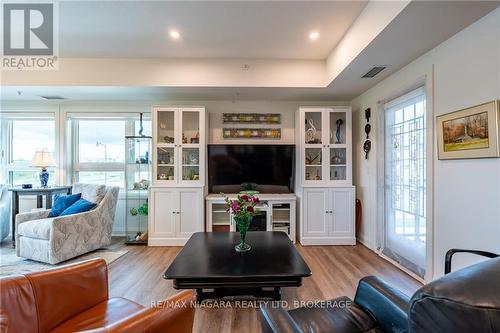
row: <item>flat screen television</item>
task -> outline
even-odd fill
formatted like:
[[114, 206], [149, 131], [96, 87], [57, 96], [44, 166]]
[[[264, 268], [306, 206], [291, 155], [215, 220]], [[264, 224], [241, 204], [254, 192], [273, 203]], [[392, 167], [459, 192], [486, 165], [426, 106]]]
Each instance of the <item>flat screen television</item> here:
[[295, 161], [295, 145], [225, 145], [213, 144], [208, 146], [208, 184], [210, 193], [238, 193], [242, 190], [247, 189], [244, 184], [256, 184], [256, 190], [262, 193], [293, 193], [294, 189]]

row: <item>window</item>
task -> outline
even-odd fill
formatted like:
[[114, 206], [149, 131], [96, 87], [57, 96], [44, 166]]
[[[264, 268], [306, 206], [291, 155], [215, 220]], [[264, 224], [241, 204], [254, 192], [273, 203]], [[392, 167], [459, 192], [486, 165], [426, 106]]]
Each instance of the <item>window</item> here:
[[123, 163], [125, 154], [124, 140], [125, 132], [125, 121], [121, 120], [80, 120], [78, 123], [78, 163]]
[[385, 201], [384, 224], [384, 246], [382, 252], [414, 272], [423, 277], [425, 273], [426, 233], [426, 189], [427, 176], [426, 171], [426, 128], [425, 91], [422, 87], [389, 102], [384, 105], [385, 131], [385, 157], [384, 176]]
[[[72, 117], [72, 126], [74, 142], [73, 147], [73, 181], [82, 183], [101, 184], [105, 184], [111, 186], [118, 186], [122, 188], [125, 186], [125, 135], [138, 134], [139, 128], [139, 121], [132, 117], [125, 115], [122, 117], [117, 116], [98, 118], [100, 117], [84, 118]], [[151, 120], [143, 121], [144, 135], [150, 135], [151, 131]]]
[[[39, 169], [31, 166], [32, 159], [36, 150], [44, 149], [54, 153], [54, 156], [57, 162], [57, 157], [55, 137], [55, 122], [53, 116], [43, 115], [21, 115], [12, 114], [2, 119], [1, 127], [2, 137], [2, 146], [3, 168], [2, 175], [7, 178], [3, 180], [15, 186], [28, 183], [35, 185], [39, 185]], [[47, 169], [50, 175], [49, 180], [49, 186], [56, 183], [55, 168], [53, 167]]]

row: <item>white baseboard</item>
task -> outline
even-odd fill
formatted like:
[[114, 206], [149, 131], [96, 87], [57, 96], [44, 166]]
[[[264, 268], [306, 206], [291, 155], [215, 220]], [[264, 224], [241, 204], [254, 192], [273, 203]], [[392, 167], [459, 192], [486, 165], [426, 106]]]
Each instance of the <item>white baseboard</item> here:
[[302, 237], [300, 240], [300, 244], [305, 246], [312, 245], [356, 245], [356, 239], [353, 237], [337, 237], [333, 238], [321, 237], [316, 238], [314, 237]]

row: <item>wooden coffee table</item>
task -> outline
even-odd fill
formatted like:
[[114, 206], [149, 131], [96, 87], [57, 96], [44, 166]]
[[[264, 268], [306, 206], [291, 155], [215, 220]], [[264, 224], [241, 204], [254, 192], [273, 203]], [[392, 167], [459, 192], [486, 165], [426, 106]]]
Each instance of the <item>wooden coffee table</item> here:
[[270, 298], [274, 300], [281, 300], [281, 287], [297, 287], [301, 286], [303, 278], [311, 275], [311, 271], [286, 234], [282, 232], [267, 232], [255, 231], [247, 233], [247, 242], [252, 248], [249, 252], [242, 254], [235, 252], [234, 247], [239, 241], [239, 234], [234, 232], [201, 232], [193, 234], [184, 247], [164, 273], [164, 279], [173, 279], [173, 288], [178, 289], [195, 289], [198, 302], [208, 299], [217, 299], [227, 296], [254, 296], [258, 298]]

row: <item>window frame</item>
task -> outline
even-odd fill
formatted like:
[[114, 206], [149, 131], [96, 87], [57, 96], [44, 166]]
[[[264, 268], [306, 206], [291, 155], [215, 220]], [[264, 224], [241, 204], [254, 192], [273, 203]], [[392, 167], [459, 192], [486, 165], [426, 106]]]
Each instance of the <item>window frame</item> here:
[[[139, 118], [139, 112], [132, 113], [128, 112], [124, 112], [122, 113], [104, 113], [100, 114], [92, 113], [68, 113], [65, 118], [70, 122], [71, 134], [71, 151], [69, 159], [71, 163], [70, 169], [68, 175], [70, 175], [72, 183], [75, 183], [79, 181], [79, 172], [123, 172], [123, 178], [125, 182], [126, 160], [123, 163], [119, 162], [79, 162], [79, 121], [85, 120], [102, 121], [108, 120], [113, 121], [125, 121], [125, 133], [123, 133], [124, 151], [126, 150], [125, 143], [125, 136], [135, 134], [135, 123]], [[151, 113], [147, 113], [143, 112], [143, 121], [151, 121]], [[125, 184], [122, 184], [119, 189], [124, 190]]]
[[[29, 162], [13, 162], [13, 122], [23, 120], [47, 120], [53, 122], [53, 128], [54, 148], [53, 153], [56, 166], [47, 168], [48, 172], [54, 172], [54, 176], [52, 180], [55, 184], [59, 183], [61, 174], [60, 148], [59, 150], [60, 136], [59, 131], [60, 125], [60, 121], [56, 111], [50, 111], [44, 110], [39, 112], [8, 111], [2, 112], [0, 116], [1, 136], [2, 141], [0, 159], [0, 168], [2, 169], [0, 181], [1, 182], [13, 185], [13, 173], [21, 171], [36, 172], [38, 169], [31, 166]], [[36, 181], [32, 184], [37, 185]]]

